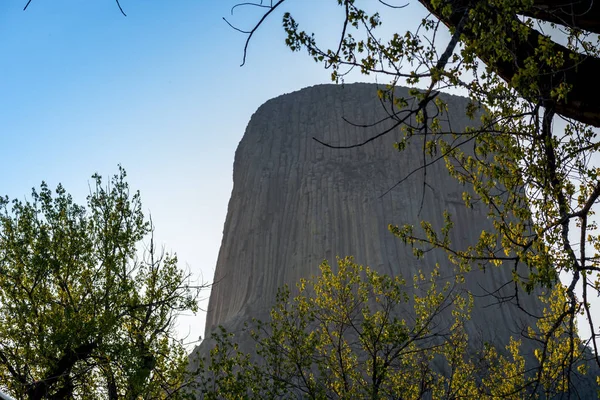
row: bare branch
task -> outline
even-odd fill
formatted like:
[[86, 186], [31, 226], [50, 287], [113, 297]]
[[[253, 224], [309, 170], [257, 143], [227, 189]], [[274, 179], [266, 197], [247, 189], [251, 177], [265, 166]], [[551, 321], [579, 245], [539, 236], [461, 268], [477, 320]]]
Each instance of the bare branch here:
[[402, 118], [397, 120], [390, 128], [386, 129], [379, 133], [369, 138], [362, 142], [351, 145], [332, 145], [324, 142], [320, 140], [315, 137], [312, 138], [319, 143], [329, 148], [336, 149], [347, 149], [360, 147], [365, 145], [384, 136], [408, 120], [411, 116], [415, 115], [420, 111], [426, 107], [431, 100], [435, 99], [440, 92], [435, 92], [433, 94], [429, 93], [425, 97], [419, 104], [419, 106], [415, 109], [410, 110], [406, 116]]
[[250, 3], [252, 2], [239, 3], [233, 6], [230, 11], [231, 15], [235, 14], [234, 13], [234, 11], [237, 7], [248, 6], [255, 6], [261, 8], [269, 8], [273, 6], [271, 5], [266, 5], [262, 4], [262, 0], [261, 3]]
[[[243, 58], [242, 62], [239, 66], [244, 66], [246, 61], [249, 44], [254, 34], [260, 27], [269, 16], [271, 14], [282, 4], [283, 4], [285, 0], [280, 0], [273, 5], [269, 6], [265, 6], [253, 3], [246, 3], [240, 4], [249, 6], [253, 5], [256, 6], [260, 6], [264, 8], [268, 8], [268, 10], [260, 19], [250, 31], [245, 31], [235, 27], [225, 18], [223, 16], [223, 20], [231, 27], [237, 31], [248, 35], [248, 36], [245, 42], [243, 53]], [[233, 7], [232, 10], [233, 14]]]
[[126, 17], [127, 15], [124, 11], [120, 3], [120, 0], [115, 0], [118, 7], [122, 15]]
[[401, 9], [406, 7], [410, 4], [408, 3], [402, 5], [396, 6], [383, 1], [384, 0], [378, 0], [380, 3], [390, 8], [397, 9]]

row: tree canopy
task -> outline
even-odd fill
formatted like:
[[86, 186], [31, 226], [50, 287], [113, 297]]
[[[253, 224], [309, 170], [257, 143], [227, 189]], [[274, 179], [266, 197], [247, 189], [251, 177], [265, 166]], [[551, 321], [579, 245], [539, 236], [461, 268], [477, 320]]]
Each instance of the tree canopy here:
[[[235, 335], [223, 329], [213, 335], [214, 346], [207, 358], [199, 361], [200, 375], [195, 391], [206, 399], [235, 399], [239, 398], [266, 399], [293, 398], [324, 399], [443, 399], [554, 398], [570, 390], [581, 395], [584, 390], [571, 388], [571, 381], [577, 373], [564, 358], [565, 350], [570, 344], [566, 330], [562, 328], [549, 341], [548, 359], [540, 369], [533, 368], [521, 351], [521, 339], [515, 337], [501, 350], [487, 343], [476, 352], [469, 346], [464, 324], [469, 319], [473, 298], [457, 281], [440, 279], [440, 269], [436, 268], [429, 274], [419, 272], [407, 282], [403, 277], [382, 275], [369, 268], [358, 265], [350, 257], [338, 260], [336, 269], [325, 262], [320, 266], [321, 275], [300, 281], [294, 289], [285, 287], [280, 290], [269, 321], [255, 321], [248, 325], [246, 334], [252, 335], [256, 344], [256, 354], [243, 352], [237, 345]], [[549, 314], [565, 298], [559, 287], [548, 298], [546, 310]], [[549, 331], [542, 320], [537, 329]]]
[[[422, 77], [443, 74], [455, 78], [460, 74], [446, 68], [448, 63], [460, 63], [468, 71], [472, 57], [477, 57], [525, 98], [552, 106], [558, 114], [596, 127], [600, 126], [600, 100], [593, 94], [599, 92], [600, 86], [594, 77], [600, 65], [596, 34], [600, 34], [600, 6], [589, 0], [579, 0], [566, 3], [553, 0], [512, 0], [490, 1], [446, 0], [418, 0], [430, 13], [421, 26], [426, 29], [399, 34], [387, 42], [382, 42], [373, 30], [381, 25], [380, 14], [392, 9], [403, 9], [408, 3], [378, 1], [382, 9], [370, 15], [363, 10], [368, 4], [359, 0], [337, 0], [343, 11], [343, 27], [337, 48], [326, 50], [319, 47], [313, 36], [299, 31], [295, 20], [286, 12], [283, 24], [289, 34], [287, 43], [294, 51], [304, 47], [328, 67], [344, 64], [361, 68], [363, 72], [378, 73], [407, 78], [420, 69], [416, 75]], [[291, 0], [280, 0], [267, 2], [245, 2], [234, 6], [257, 6], [267, 10], [254, 27], [243, 32], [249, 35], [244, 52], [244, 61], [250, 39], [271, 13], [284, 7]], [[454, 37], [445, 47], [434, 41], [424, 41], [423, 31], [438, 29], [440, 21], [449, 28]], [[417, 68], [399, 68], [403, 58], [416, 60]], [[365, 40], [360, 40], [350, 33], [353, 27], [366, 30]], [[528, 82], [519, 82], [534, 61], [536, 74], [527, 74]], [[569, 90], [569, 100], [557, 95], [556, 90], [561, 87]], [[459, 42], [462, 46], [457, 59], [449, 60]], [[554, 28], [561, 33], [560, 42], [550, 36]]]
[[[187, 358], [182, 344], [173, 336], [174, 320], [178, 313], [188, 310], [196, 311], [198, 288], [190, 285], [190, 277], [177, 267], [177, 255], [156, 251], [152, 239], [153, 226], [143, 215], [139, 192], [131, 193], [125, 178], [125, 171], [121, 169], [105, 186], [100, 176], [94, 174], [92, 187], [85, 206], [77, 205], [60, 184], [53, 193], [44, 182], [27, 201], [0, 199], [0, 389], [5, 390], [18, 399], [139, 399], [177, 398], [183, 384]], [[136, 256], [143, 249], [143, 257]]]

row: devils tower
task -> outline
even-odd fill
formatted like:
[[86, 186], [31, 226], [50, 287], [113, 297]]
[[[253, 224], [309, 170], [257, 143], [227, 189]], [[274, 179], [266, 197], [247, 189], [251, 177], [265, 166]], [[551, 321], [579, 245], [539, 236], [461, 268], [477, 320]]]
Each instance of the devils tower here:
[[[447, 255], [441, 251], [430, 251], [422, 261], [414, 258], [412, 250], [389, 232], [388, 225], [418, 224], [422, 219], [441, 227], [444, 209], [451, 213], [455, 226], [451, 240], [458, 249], [475, 244], [481, 232], [491, 227], [484, 206], [467, 210], [461, 197], [466, 188], [449, 176], [442, 161], [427, 167], [427, 186], [423, 185], [424, 173], [414, 173], [394, 188], [397, 183], [426, 162], [420, 143], [416, 139], [405, 151], [399, 152], [392, 145], [403, 137], [399, 129], [359, 147], [348, 149], [329, 148], [315, 141], [313, 137], [332, 145], [350, 145], [361, 142], [390, 127], [386, 123], [365, 127], [386, 118], [390, 107], [377, 97], [377, 86], [368, 84], [314, 86], [267, 101], [252, 117], [235, 154], [232, 191], [207, 314], [205, 338], [220, 324], [236, 332], [251, 318], [267, 319], [278, 288], [286, 284], [293, 287], [298, 280], [318, 273], [318, 266], [325, 259], [335, 261], [336, 256], [353, 255], [358, 263], [368, 265], [382, 273], [410, 277], [420, 269], [430, 268], [437, 263], [448, 266]], [[525, 324], [533, 323], [522, 312], [509, 304], [493, 305], [494, 299], [481, 299], [473, 311], [470, 336], [507, 343], [510, 335], [518, 334]], [[468, 277], [467, 288], [477, 294], [495, 290], [513, 279], [509, 268], [491, 268], [484, 271], [475, 271]], [[442, 95], [451, 110], [449, 121], [453, 130], [460, 131], [475, 123], [465, 116], [466, 98]], [[536, 314], [542, 311], [534, 296], [522, 298], [522, 306]], [[398, 89], [396, 95], [410, 98], [407, 89]]]
[[[393, 145], [404, 136], [399, 127], [362, 146], [344, 149], [330, 148], [313, 139], [335, 146], [348, 146], [362, 142], [390, 128], [390, 104], [380, 101], [375, 84], [317, 85], [269, 100], [254, 113], [236, 152], [233, 171], [233, 187], [207, 313], [205, 338], [221, 325], [231, 332], [241, 333], [237, 338], [242, 348], [251, 349], [251, 339], [243, 335], [243, 326], [253, 318], [267, 321], [278, 289], [286, 284], [292, 287], [301, 279], [319, 273], [319, 263], [326, 259], [334, 263], [336, 256], [353, 255], [357, 262], [389, 275], [411, 278], [418, 270], [427, 271], [439, 263], [442, 275], [454, 271], [444, 251], [433, 249], [422, 259], [415, 259], [411, 249], [390, 233], [387, 226], [410, 224], [418, 227], [421, 220], [429, 221], [437, 230], [442, 226], [444, 210], [451, 214], [454, 225], [450, 239], [455, 248], [463, 249], [476, 243], [482, 231], [492, 229], [487, 208], [481, 204], [465, 207], [462, 194], [468, 189], [449, 176], [443, 161], [434, 163], [423, 151], [422, 138], [415, 137], [401, 153]], [[466, 277], [464, 286], [476, 296], [472, 316], [465, 326], [471, 341], [493, 343], [502, 350], [513, 336], [519, 336], [527, 326], [535, 326], [533, 315], [542, 315], [542, 304], [535, 295], [521, 294], [518, 307], [486, 294], [496, 291], [496, 296], [509, 296], [514, 288], [511, 268], [502, 266], [483, 269], [475, 267]], [[464, 114], [469, 100], [461, 97], [439, 94], [450, 109], [442, 129], [460, 132], [476, 123]], [[398, 88], [395, 96], [410, 98], [408, 89]], [[521, 350], [531, 358], [534, 350], [526, 344]], [[197, 352], [206, 354], [209, 341], [202, 344]], [[412, 118], [405, 122], [415, 125], [416, 121]]]

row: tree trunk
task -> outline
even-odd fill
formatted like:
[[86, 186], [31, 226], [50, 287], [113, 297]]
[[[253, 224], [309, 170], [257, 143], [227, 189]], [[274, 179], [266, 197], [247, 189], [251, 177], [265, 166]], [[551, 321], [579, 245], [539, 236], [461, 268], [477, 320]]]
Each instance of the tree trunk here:
[[[44, 379], [28, 384], [27, 395], [29, 400], [39, 400], [47, 398], [56, 399], [68, 399], [72, 397], [72, 382], [68, 375], [77, 361], [83, 360], [89, 357], [97, 347], [97, 343], [88, 343], [78, 347], [74, 350], [70, 349], [66, 350], [65, 353], [52, 369], [46, 375]], [[62, 380], [65, 380], [65, 384], [61, 387], [57, 389], [55, 394], [50, 396], [50, 393], [55, 385]]]
[[600, 3], [593, 0], [535, 0], [532, 8], [524, 12], [523, 15], [539, 19], [545, 21], [600, 34]]
[[[564, 63], [563, 67], [557, 71], [541, 71], [536, 78], [537, 87], [540, 89], [539, 98], [529, 98], [527, 99], [553, 108], [559, 114], [593, 126], [600, 127], [600, 80], [596, 77], [600, 69], [600, 59], [594, 57], [581, 55], [574, 59], [570, 57], [576, 55], [570, 50], [558, 43], [554, 43], [554, 51], [563, 53]], [[504, 37], [497, 39], [503, 41], [503, 45], [511, 50], [514, 56], [512, 61], [490, 62], [490, 55], [483, 51], [476, 55], [508, 83], [518, 73], [526, 59], [534, 57], [542, 34], [531, 28], [525, 40], [515, 33], [513, 28], [506, 26]], [[546, 16], [561, 20], [568, 15], [572, 16], [572, 21], [580, 26], [587, 26], [595, 31], [599, 31], [600, 21], [592, 19], [600, 12], [600, 5], [589, 6], [589, 11], [580, 15], [569, 14], [567, 7], [561, 8], [560, 12], [556, 11], [559, 3], [555, 0], [536, 1], [531, 13], [540, 18]], [[445, 17], [439, 9], [433, 7], [431, 0], [419, 0], [426, 8], [447, 26], [452, 28], [457, 26], [469, 4], [469, 0], [451, 0], [452, 6], [452, 13]], [[556, 100], [551, 94], [552, 90], [558, 87], [562, 83], [567, 83], [571, 88], [565, 100]], [[476, 41], [478, 36], [472, 31], [467, 26], [463, 32], [467, 40]], [[523, 25], [514, 15], [514, 22]], [[577, 7], [583, 7], [583, 2], [579, 2]], [[486, 23], [492, 23], [491, 19]]]

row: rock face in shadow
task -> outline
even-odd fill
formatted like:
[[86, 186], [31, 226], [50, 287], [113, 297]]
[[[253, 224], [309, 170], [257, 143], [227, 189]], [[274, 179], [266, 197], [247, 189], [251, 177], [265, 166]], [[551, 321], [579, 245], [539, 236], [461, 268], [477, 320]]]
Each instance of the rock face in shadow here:
[[[402, 275], [409, 281], [418, 270], [428, 271], [438, 262], [443, 275], [452, 271], [445, 252], [436, 250], [429, 251], [421, 261], [414, 258], [412, 250], [389, 232], [388, 225], [412, 224], [418, 227], [421, 220], [429, 220], [436, 228], [442, 226], [444, 209], [451, 214], [455, 225], [450, 240], [459, 250], [475, 244], [482, 231], [492, 227], [485, 207], [466, 208], [461, 198], [466, 188], [449, 176], [443, 161], [430, 165], [424, 170], [418, 168], [432, 160], [424, 156], [420, 140], [415, 140], [401, 153], [392, 146], [403, 136], [398, 128], [386, 135], [363, 146], [350, 149], [332, 149], [318, 143], [313, 137], [333, 145], [349, 145], [361, 142], [385, 129], [389, 122], [369, 127], [359, 127], [350, 123], [370, 125], [389, 115], [377, 96], [377, 86], [372, 84], [314, 86], [269, 100], [253, 115], [236, 152], [233, 176], [234, 185], [230, 201], [207, 314], [205, 338], [220, 324], [234, 332], [241, 332], [244, 323], [254, 317], [267, 321], [278, 288], [287, 283], [292, 288], [298, 280], [319, 273], [318, 265], [326, 258], [334, 265], [336, 256], [353, 255], [357, 262], [389, 275]], [[518, 336], [523, 327], [535, 322], [513, 304], [499, 304], [490, 296], [476, 298], [472, 318], [466, 325], [470, 339], [500, 344], [503, 349], [511, 335]], [[476, 268], [468, 275], [465, 286], [477, 296], [496, 290], [512, 280], [511, 268], [488, 266], [484, 272]], [[476, 124], [465, 116], [466, 99], [454, 96], [440, 95], [449, 105], [449, 123], [455, 132]], [[543, 307], [534, 296], [522, 295], [521, 306], [539, 316]], [[512, 285], [508, 285], [497, 294], [511, 294]], [[397, 95], [409, 97], [407, 89], [398, 89]], [[251, 344], [251, 339], [238, 336], [238, 340]], [[201, 355], [208, 350], [200, 346]]]
[[[356, 261], [383, 273], [411, 278], [419, 269], [427, 270], [437, 263], [449, 266], [446, 254], [441, 251], [428, 252], [423, 260], [416, 260], [410, 249], [388, 231], [388, 225], [418, 224], [422, 220], [428, 220], [438, 227], [442, 225], [444, 209], [451, 214], [455, 224], [451, 240], [458, 249], [475, 244], [483, 229], [491, 229], [484, 207], [467, 210], [461, 198], [465, 188], [448, 175], [443, 161], [427, 167], [424, 187], [424, 170], [419, 170], [388, 192], [400, 180], [430, 160], [424, 158], [420, 143], [417, 139], [401, 153], [392, 146], [403, 136], [398, 129], [377, 140], [353, 149], [331, 149], [315, 141], [313, 137], [333, 145], [349, 145], [361, 142], [386, 128], [389, 123], [366, 128], [350, 124], [373, 124], [389, 115], [377, 96], [377, 86], [371, 84], [323, 85], [308, 88], [267, 101], [252, 117], [236, 152], [233, 176], [234, 185], [230, 201], [207, 314], [205, 338], [220, 324], [236, 332], [252, 317], [266, 320], [278, 288], [286, 284], [293, 287], [298, 280], [319, 273], [318, 266], [325, 258], [334, 264], [336, 256], [354, 255]], [[481, 336], [490, 341], [497, 336], [503, 340], [519, 332], [524, 323], [530, 323], [519, 309], [506, 305], [494, 305], [494, 298], [479, 300], [470, 323], [471, 337]], [[478, 295], [495, 289], [512, 280], [510, 268], [489, 268], [485, 272], [477, 270], [470, 275], [466, 286]], [[465, 116], [466, 98], [441, 95], [449, 103], [451, 127], [457, 132], [474, 123]], [[522, 299], [523, 305], [538, 315], [540, 304], [532, 297]], [[406, 89], [398, 89], [397, 95], [409, 97]]]

